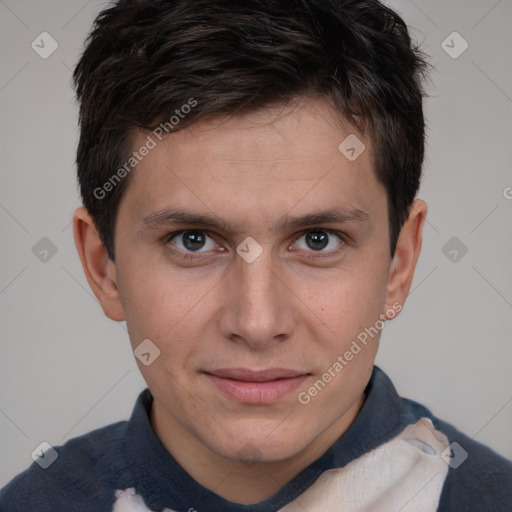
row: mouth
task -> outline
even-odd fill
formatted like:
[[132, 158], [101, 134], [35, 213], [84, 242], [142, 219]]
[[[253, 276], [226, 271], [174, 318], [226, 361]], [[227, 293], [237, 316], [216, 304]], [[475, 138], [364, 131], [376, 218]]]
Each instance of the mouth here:
[[227, 368], [204, 371], [209, 380], [222, 392], [230, 398], [242, 403], [257, 405], [273, 403], [277, 401], [297, 388], [309, 377], [309, 373], [290, 369], [276, 368], [256, 371], [243, 368]]

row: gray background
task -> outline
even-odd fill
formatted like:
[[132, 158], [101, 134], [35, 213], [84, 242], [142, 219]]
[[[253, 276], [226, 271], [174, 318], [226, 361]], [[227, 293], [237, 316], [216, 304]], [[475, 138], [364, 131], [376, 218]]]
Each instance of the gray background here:
[[[73, 210], [79, 205], [74, 164], [77, 135], [77, 111], [69, 79], [92, 20], [106, 2], [75, 0], [0, 0], [0, 28], [2, 65], [0, 71], [1, 150], [0, 229], [2, 233], [0, 279], [1, 356], [0, 361], [0, 487], [32, 462], [30, 454], [44, 440], [56, 447], [71, 438], [115, 421], [128, 418], [138, 394], [145, 386], [134, 359], [124, 324], [108, 321], [88, 287], [75, 250], [70, 223]], [[512, 248], [511, 233], [512, 198], [512, 131], [511, 0], [397, 1], [387, 2], [401, 13], [435, 66], [425, 107], [429, 132], [425, 175], [420, 195], [430, 206], [423, 247], [411, 293], [401, 316], [385, 328], [377, 363], [391, 376], [401, 395], [418, 400], [474, 438], [512, 459], [512, 342]], [[470, 44], [467, 50], [455, 60], [446, 53], [440, 44], [455, 30]], [[60, 45], [53, 54], [44, 60], [30, 46], [46, 30]], [[46, 236], [58, 250], [54, 256], [38, 251]], [[448, 38], [452, 53], [462, 48], [460, 39]], [[442, 248], [455, 236], [459, 245]], [[463, 257], [460, 243], [468, 249]]]

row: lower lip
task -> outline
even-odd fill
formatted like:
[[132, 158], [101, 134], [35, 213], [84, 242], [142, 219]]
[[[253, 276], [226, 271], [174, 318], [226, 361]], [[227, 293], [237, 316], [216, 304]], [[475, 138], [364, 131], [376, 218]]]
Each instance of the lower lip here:
[[227, 395], [242, 403], [251, 404], [267, 404], [275, 402], [297, 388], [307, 379], [308, 375], [302, 375], [291, 378], [286, 378], [265, 382], [252, 382], [242, 381], [219, 377], [211, 374], [206, 374], [209, 379], [222, 391]]

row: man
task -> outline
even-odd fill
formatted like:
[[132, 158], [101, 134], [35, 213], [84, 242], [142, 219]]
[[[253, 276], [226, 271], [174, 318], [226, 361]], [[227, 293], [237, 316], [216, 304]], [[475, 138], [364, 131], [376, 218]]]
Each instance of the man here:
[[80, 107], [81, 136], [77, 155], [78, 174], [84, 206], [74, 213], [75, 240], [87, 280], [109, 319], [126, 321], [134, 354], [148, 386], [140, 395], [129, 422], [119, 422], [74, 439], [56, 449], [60, 458], [44, 472], [36, 464], [14, 479], [0, 494], [0, 505], [4, 510], [299, 511], [474, 511], [509, 510], [512, 506], [512, 464], [437, 418], [422, 405], [399, 397], [389, 379], [374, 363], [382, 328], [403, 310], [420, 250], [427, 205], [417, 198], [424, 152], [424, 133], [422, 77], [427, 65], [398, 14], [376, 1], [298, 0], [232, 2], [217, 0], [121, 0], [99, 15], [74, 75]]

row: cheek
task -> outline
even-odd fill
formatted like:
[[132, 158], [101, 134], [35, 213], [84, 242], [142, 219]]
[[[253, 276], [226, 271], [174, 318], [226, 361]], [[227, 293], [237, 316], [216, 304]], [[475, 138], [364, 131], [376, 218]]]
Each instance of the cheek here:
[[308, 285], [306, 306], [311, 304], [311, 308], [336, 335], [344, 337], [349, 333], [354, 334], [354, 329], [360, 329], [374, 323], [378, 318], [384, 307], [386, 296], [386, 281], [383, 276], [384, 272], [377, 272], [372, 274], [369, 272], [341, 273], [322, 283], [321, 287], [317, 283]]
[[158, 279], [148, 275], [139, 283], [135, 280], [125, 280], [123, 289], [126, 318], [130, 341], [134, 351], [147, 338], [158, 347], [159, 356], [148, 366], [137, 362], [142, 375], [150, 388], [156, 390], [161, 389], [162, 394], [170, 396], [177, 400], [183, 385], [187, 380], [187, 375], [190, 370], [190, 362], [195, 354], [201, 347], [199, 340], [205, 338], [204, 329], [207, 325], [214, 296], [206, 294], [201, 286], [188, 286], [188, 291], [173, 284], [173, 279], [169, 276], [167, 283], [162, 277]]
[[316, 313], [323, 323], [325, 336], [315, 339], [323, 339], [324, 358], [322, 358], [323, 365], [328, 368], [335, 362], [338, 356], [342, 356], [348, 351], [347, 358], [351, 358], [344, 370], [345, 378], [349, 378], [355, 369], [360, 372], [364, 368], [371, 369], [378, 346], [378, 342], [383, 325], [380, 315], [385, 310], [386, 290], [386, 270], [385, 265], [375, 263], [373, 266], [364, 266], [353, 272], [340, 273], [324, 283], [321, 287], [311, 285], [308, 295], [312, 310]]
[[171, 340], [182, 341], [195, 339], [194, 331], [200, 327], [199, 317], [203, 317], [208, 314], [212, 284], [207, 280], [189, 280], [158, 265], [146, 265], [141, 272], [134, 264], [121, 267], [122, 271], [118, 272], [119, 289], [128, 328], [133, 346], [140, 340], [148, 338], [155, 342], [163, 350]]

